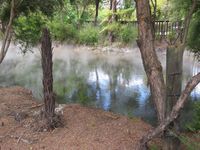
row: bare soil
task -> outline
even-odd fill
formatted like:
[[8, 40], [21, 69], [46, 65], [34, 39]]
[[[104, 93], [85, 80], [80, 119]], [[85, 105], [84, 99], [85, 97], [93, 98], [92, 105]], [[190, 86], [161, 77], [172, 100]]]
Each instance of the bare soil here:
[[62, 116], [64, 127], [56, 129], [48, 133], [45, 129], [43, 132], [38, 132], [38, 127], [35, 120], [43, 106], [33, 97], [31, 91], [28, 90], [21, 87], [12, 87], [10, 88], [0, 88], [0, 150], [43, 150], [41, 149], [50, 150], [119, 150], [134, 150], [139, 141], [137, 140], [153, 127], [137, 118], [130, 118], [120, 115], [98, 109], [92, 108], [84, 107], [78, 104], [65, 105], [59, 112]]

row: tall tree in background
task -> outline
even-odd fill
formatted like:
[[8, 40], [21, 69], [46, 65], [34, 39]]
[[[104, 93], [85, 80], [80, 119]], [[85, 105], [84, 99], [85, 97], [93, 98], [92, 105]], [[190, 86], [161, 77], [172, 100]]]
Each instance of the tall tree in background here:
[[99, 6], [100, 0], [95, 0], [95, 18], [94, 23], [95, 27], [97, 24], [98, 14], [99, 10]]
[[[117, 21], [117, 14], [116, 16], [117, 8], [117, 0], [111, 0], [110, 3], [111, 8], [110, 6], [111, 14], [111, 16], [109, 16], [109, 24], [113, 23]], [[113, 31], [109, 31], [108, 35], [110, 43], [114, 42], [114, 38], [115, 38], [113, 34]]]
[[[151, 131], [140, 140], [140, 144], [138, 148], [139, 149], [143, 150], [147, 149], [147, 142], [153, 138], [157, 136], [165, 130], [169, 125], [172, 122], [177, 118], [186, 101], [190, 93], [194, 88], [200, 81], [200, 73], [199, 73], [193, 77], [192, 78], [187, 84], [174, 106], [173, 106], [171, 112], [166, 115], [165, 116], [166, 110], [166, 87], [164, 81], [162, 69], [162, 67], [158, 59], [155, 51], [153, 31], [153, 24], [151, 15], [150, 6], [149, 0], [136, 0], [137, 17], [138, 23], [139, 34], [139, 38], [137, 42], [140, 49], [141, 54], [145, 71], [147, 75], [150, 85], [151, 92], [153, 99], [157, 112], [157, 116], [159, 125], [152, 131]], [[188, 19], [186, 18], [184, 25], [185, 28], [183, 34], [183, 41], [185, 41], [187, 36], [187, 32], [188, 32], [187, 28], [189, 25]], [[195, 4], [196, 0], [194, 0], [191, 9], [192, 10]], [[191, 11], [190, 10], [187, 17], [191, 17]]]

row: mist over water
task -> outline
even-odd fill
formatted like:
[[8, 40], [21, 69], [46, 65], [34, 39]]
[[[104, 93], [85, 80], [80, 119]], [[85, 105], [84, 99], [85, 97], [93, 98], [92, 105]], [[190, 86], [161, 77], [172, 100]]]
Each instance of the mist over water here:
[[[54, 63], [53, 69], [54, 79], [54, 90], [57, 95], [57, 102], [62, 103], [79, 103], [90, 106], [95, 107], [129, 116], [138, 116], [152, 123], [155, 122], [155, 112], [151, 98], [147, 80], [143, 67], [140, 53], [138, 48], [129, 49], [126, 53], [105, 52], [100, 54], [95, 51], [88, 50], [88, 47], [79, 47], [67, 45], [60, 45], [58, 46], [54, 45], [54, 53], [53, 57]], [[0, 66], [0, 86], [3, 87], [19, 85], [27, 88], [31, 90], [37, 99], [42, 99], [42, 76], [40, 52], [39, 48], [35, 48], [30, 52], [23, 55], [18, 47], [12, 45], [9, 50], [4, 61]], [[192, 54], [186, 51], [184, 55], [183, 74], [183, 88], [189, 79], [200, 71], [200, 64], [194, 58]], [[185, 110], [185, 114], [190, 114], [191, 109], [189, 109], [192, 101], [200, 100], [200, 85], [198, 85], [192, 92], [190, 97], [191, 101]], [[159, 51], [158, 56], [164, 69], [164, 73], [165, 75], [166, 57], [165, 51]]]

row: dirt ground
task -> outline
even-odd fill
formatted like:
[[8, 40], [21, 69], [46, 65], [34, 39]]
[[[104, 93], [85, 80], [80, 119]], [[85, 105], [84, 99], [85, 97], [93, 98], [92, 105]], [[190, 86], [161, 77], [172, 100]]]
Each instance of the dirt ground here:
[[50, 132], [45, 131], [41, 132], [37, 132], [37, 126], [35, 126], [35, 120], [34, 118], [42, 108], [42, 104], [37, 103], [37, 102], [30, 91], [21, 87], [13, 87], [9, 88], [0, 88], [0, 150], [43, 150], [41, 149], [50, 150], [106, 150], [134, 150], [136, 145], [140, 137], [146, 133], [152, 127], [141, 120], [136, 118], [127, 118], [127, 117], [98, 109], [85, 107], [75, 104], [65, 105], [61, 111], [58, 112], [63, 115], [62, 116], [64, 124], [64, 128], [58, 128]]

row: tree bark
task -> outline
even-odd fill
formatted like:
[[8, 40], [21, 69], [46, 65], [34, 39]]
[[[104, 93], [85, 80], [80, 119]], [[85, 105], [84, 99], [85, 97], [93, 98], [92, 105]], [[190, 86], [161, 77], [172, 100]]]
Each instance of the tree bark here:
[[95, 17], [94, 24], [96, 27], [97, 23], [98, 16], [99, 6], [99, 1], [101, 0], [95, 0], [95, 6], [96, 10], [95, 8], [96, 12], [95, 10]]
[[156, 109], [158, 118], [158, 123], [160, 123], [164, 120], [165, 116], [165, 98], [166, 92], [164, 80], [163, 76], [161, 63], [159, 61], [156, 54], [154, 45], [153, 30], [153, 25], [152, 23], [150, 9], [149, 0], [136, 0], [137, 17], [138, 21], [139, 34], [139, 38], [137, 42], [140, 49], [141, 54], [143, 62], [143, 64], [150, 86], [151, 92]]
[[[150, 9], [149, 0], [136, 0], [137, 17], [138, 21], [139, 35], [139, 39], [137, 42], [141, 52], [143, 63], [150, 85], [151, 93], [153, 97], [154, 103], [156, 107], [159, 125], [155, 130], [151, 131], [145, 136], [140, 140], [140, 146], [137, 148], [141, 150], [147, 149], [147, 142], [161, 133], [168, 127], [170, 123], [174, 121], [178, 116], [180, 111], [187, 99], [190, 93], [193, 89], [200, 81], [200, 73], [192, 78], [190, 82], [189, 82], [176, 103], [173, 107], [171, 112], [165, 118], [165, 110], [166, 102], [165, 100], [166, 96], [166, 92], [165, 85], [162, 72], [162, 68], [156, 54], [154, 47], [153, 27]], [[196, 4], [196, 0], [193, 0], [193, 4], [186, 19], [184, 27], [186, 28], [183, 32], [183, 40], [178, 39], [172, 46], [178, 46], [179, 52], [176, 54], [180, 55], [180, 59], [182, 60], [183, 52], [186, 41], [189, 25], [191, 18], [193, 12]], [[182, 69], [180, 62], [180, 68]]]
[[52, 68], [53, 64], [52, 59], [52, 44], [50, 36], [50, 33], [46, 27], [45, 29], [43, 29], [42, 41], [41, 50], [42, 61], [43, 77], [43, 92], [44, 96], [45, 112], [45, 116], [48, 122], [48, 125], [50, 128], [53, 123], [53, 119], [55, 110], [55, 100], [53, 92], [53, 79]]
[[[112, 5], [111, 12], [112, 10], [112, 15], [109, 19], [109, 24], [110, 24], [117, 21], [117, 14], [116, 16], [117, 8], [117, 0], [112, 0], [111, 3], [112, 1]], [[113, 34], [113, 31], [109, 31], [109, 33], [108, 34], [110, 43], [114, 42], [114, 38], [115, 38]]]
[[181, 94], [182, 88], [182, 76], [183, 54], [184, 50], [183, 48], [179, 49], [173, 46], [168, 46], [167, 49], [166, 69], [166, 97], [167, 101], [166, 108], [166, 113], [168, 114], [171, 112], [172, 108], [176, 103]]
[[109, 9], [112, 10], [112, 1], [114, 0], [110, 0], [110, 5]]
[[10, 17], [9, 22], [6, 28], [2, 43], [2, 45], [0, 53], [0, 64], [2, 63], [4, 59], [10, 45], [12, 37], [12, 25], [15, 15], [14, 8], [15, 10], [15, 0], [12, 0], [11, 3]]
[[146, 145], [148, 141], [149, 141], [153, 138], [157, 136], [165, 130], [167, 126], [177, 118], [179, 114], [181, 109], [183, 108], [185, 103], [186, 103], [188, 97], [193, 89], [199, 84], [200, 80], [200, 73], [196, 74], [198, 75], [193, 76], [189, 82], [187, 84], [184, 90], [178, 100], [176, 104], [177, 105], [174, 105], [172, 110], [170, 114], [162, 121], [160, 125], [153, 130], [151, 131], [144, 137], [140, 140], [140, 147], [137, 149], [141, 150], [145, 150], [147, 147]]

